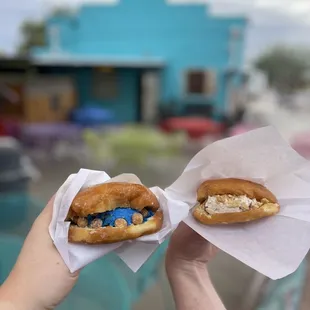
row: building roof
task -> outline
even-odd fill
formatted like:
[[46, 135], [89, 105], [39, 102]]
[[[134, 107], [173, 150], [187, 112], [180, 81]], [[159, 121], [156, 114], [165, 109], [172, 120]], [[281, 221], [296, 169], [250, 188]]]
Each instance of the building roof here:
[[24, 57], [12, 57], [0, 56], [0, 69], [25, 69], [29, 67], [30, 65], [29, 59], [28, 59]]
[[35, 65], [42, 66], [58, 66], [79, 67], [108, 66], [112, 67], [131, 68], [160, 68], [165, 66], [165, 61], [161, 59], [152, 57], [115, 57], [100, 55], [81, 55], [59, 54], [45, 54], [32, 57], [32, 61]]

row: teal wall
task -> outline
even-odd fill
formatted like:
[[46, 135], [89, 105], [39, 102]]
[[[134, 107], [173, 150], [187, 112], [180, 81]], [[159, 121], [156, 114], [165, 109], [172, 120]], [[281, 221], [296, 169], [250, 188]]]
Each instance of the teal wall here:
[[[228, 68], [232, 67], [238, 70], [242, 69], [244, 58], [245, 29], [248, 21], [242, 17], [220, 17], [210, 14], [207, 6], [200, 4], [167, 4], [165, 0], [120, 0], [116, 5], [92, 4], [84, 4], [74, 16], [64, 17], [64, 16], [47, 19], [47, 30], [56, 25], [60, 30], [60, 41], [62, 53], [80, 59], [88, 59], [99, 56], [103, 59], [114, 59], [126, 61], [145, 60], [153, 58], [162, 59], [166, 65], [162, 73], [160, 100], [164, 102], [171, 101], [187, 102], [192, 101], [205, 101], [206, 97], [189, 97], [184, 92], [184, 74], [187, 69], [202, 69], [215, 71], [217, 75], [217, 92], [210, 99], [217, 102], [219, 108], [225, 108], [227, 101], [227, 88], [225, 82], [225, 73]], [[129, 77], [125, 71], [121, 73], [121, 80], [129, 83], [124, 89], [125, 93], [119, 99], [127, 99], [122, 105], [127, 105], [138, 96], [132, 93], [137, 89], [129, 89], [129, 85], [133, 85], [136, 77], [135, 72], [128, 70], [133, 77]], [[233, 26], [242, 30], [242, 35], [236, 41], [236, 56], [231, 64], [229, 60], [229, 48], [230, 32]], [[50, 38], [46, 47], [42, 49], [35, 49], [33, 55], [37, 57], [50, 55], [51, 42]], [[81, 96], [86, 96], [85, 85], [81, 85]], [[86, 79], [85, 75], [81, 76], [81, 80]], [[126, 108], [123, 113], [131, 110]], [[122, 118], [128, 118], [124, 114]]]
[[137, 110], [138, 96], [137, 89], [139, 80], [138, 75], [138, 71], [134, 69], [121, 69], [117, 70], [118, 95], [114, 99], [108, 100], [99, 100], [95, 98], [92, 92], [92, 68], [83, 68], [76, 71], [76, 84], [78, 91], [79, 89], [78, 96], [79, 105], [84, 106], [93, 104], [102, 106], [104, 108], [111, 110], [115, 115], [117, 120], [121, 122], [128, 122], [137, 120]]

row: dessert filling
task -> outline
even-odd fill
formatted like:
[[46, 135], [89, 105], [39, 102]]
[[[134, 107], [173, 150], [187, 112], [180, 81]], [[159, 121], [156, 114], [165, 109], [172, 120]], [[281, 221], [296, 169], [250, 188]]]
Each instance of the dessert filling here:
[[91, 228], [108, 227], [106, 226], [119, 227], [125, 227], [131, 225], [136, 225], [141, 224], [145, 222], [155, 214], [155, 213], [147, 208], [144, 208], [141, 212], [137, 210], [130, 208], [125, 208], [121, 207], [113, 210], [95, 214], [88, 215], [87, 217], [75, 217], [72, 221], [72, 223], [80, 227], [84, 228], [86, 227]]
[[237, 196], [227, 194], [229, 195], [221, 195], [209, 196], [204, 204], [206, 212], [211, 215], [218, 213], [231, 213], [242, 212], [261, 207], [264, 203], [265, 204], [270, 202], [265, 198], [260, 201], [255, 200], [257, 199], [252, 199], [244, 195]]

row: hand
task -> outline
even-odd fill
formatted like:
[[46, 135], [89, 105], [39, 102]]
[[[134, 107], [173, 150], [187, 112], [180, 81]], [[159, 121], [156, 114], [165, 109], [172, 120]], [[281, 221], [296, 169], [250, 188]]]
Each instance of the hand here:
[[217, 251], [217, 248], [207, 241], [197, 233], [190, 228], [186, 224], [181, 223], [172, 235], [168, 248], [166, 256], [166, 268], [168, 279], [170, 283], [176, 307], [177, 310], [226, 310], [217, 294], [213, 286], [207, 270], [207, 263], [213, 258]]
[[33, 225], [25, 241], [17, 262], [7, 280], [0, 289], [0, 301], [7, 304], [11, 303], [12, 309], [21, 310], [42, 310], [55, 308], [70, 292], [78, 279], [79, 272], [71, 274], [62, 259], [54, 245], [48, 231], [48, 227], [52, 218], [53, 198], [36, 220]]
[[182, 222], [175, 231], [172, 236], [169, 245], [166, 257], [166, 265], [168, 268], [172, 265], [193, 264], [205, 268], [208, 261], [214, 257], [218, 250], [215, 246], [210, 243], [184, 223]]

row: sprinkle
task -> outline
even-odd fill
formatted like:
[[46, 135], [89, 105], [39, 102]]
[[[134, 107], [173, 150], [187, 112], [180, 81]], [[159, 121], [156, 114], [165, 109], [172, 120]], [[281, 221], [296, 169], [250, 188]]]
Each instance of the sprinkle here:
[[115, 227], [117, 227], [122, 228], [127, 227], [127, 221], [125, 219], [121, 218], [117, 219], [115, 221]]
[[72, 219], [72, 222], [76, 224], [79, 218], [78, 216], [74, 216]]
[[148, 210], [144, 208], [141, 212], [143, 216], [143, 217], [147, 217], [149, 212], [148, 211]]
[[92, 219], [91, 225], [90, 223], [91, 228], [100, 228], [102, 225], [102, 220], [98, 218], [97, 218], [93, 220]]
[[88, 222], [86, 218], [80, 217], [77, 219], [77, 225], [80, 227], [85, 228], [88, 224]]
[[132, 223], [135, 225], [142, 224], [143, 222], [143, 218], [142, 214], [138, 213], [136, 213], [132, 215]]

